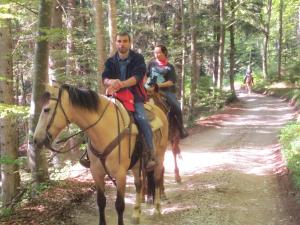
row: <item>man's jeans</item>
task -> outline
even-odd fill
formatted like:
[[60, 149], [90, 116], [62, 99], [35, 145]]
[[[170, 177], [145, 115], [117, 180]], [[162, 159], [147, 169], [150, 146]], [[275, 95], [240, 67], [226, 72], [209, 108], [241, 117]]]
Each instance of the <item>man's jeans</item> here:
[[149, 123], [148, 118], [147, 120], [143, 102], [136, 102], [135, 105], [134, 119], [138, 126], [140, 131], [142, 132], [146, 141], [147, 146], [148, 150], [153, 150], [153, 135], [152, 130]]

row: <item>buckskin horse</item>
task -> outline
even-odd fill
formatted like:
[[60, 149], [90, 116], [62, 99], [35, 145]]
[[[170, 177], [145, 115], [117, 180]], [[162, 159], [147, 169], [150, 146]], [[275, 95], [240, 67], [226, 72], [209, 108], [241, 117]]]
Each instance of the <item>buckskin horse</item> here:
[[[125, 203], [124, 199], [126, 183], [126, 175], [129, 168], [133, 171], [134, 181], [136, 192], [136, 201], [133, 209], [132, 220], [133, 223], [139, 223], [141, 211], [141, 172], [142, 162], [140, 158], [134, 156], [134, 149], [142, 146], [136, 143], [138, 132], [136, 125], [131, 122], [131, 118], [123, 106], [116, 101], [103, 95], [99, 95], [95, 92], [89, 89], [82, 89], [74, 87], [70, 85], [64, 84], [62, 86], [44, 94], [44, 103], [34, 135], [34, 144], [39, 147], [43, 145], [51, 149], [51, 144], [61, 131], [71, 123], [75, 124], [81, 128], [89, 138], [88, 153], [90, 160], [90, 170], [97, 189], [97, 202], [99, 213], [99, 225], [106, 225], [105, 213], [106, 199], [104, 191], [105, 182], [104, 178], [107, 174], [113, 181], [117, 189], [117, 194], [115, 206], [118, 216], [118, 225], [123, 225], [123, 214], [125, 207]], [[151, 179], [153, 186], [147, 187], [153, 190], [155, 211], [160, 214], [160, 188], [163, 181], [163, 167], [164, 157], [168, 142], [168, 120], [164, 112], [158, 107], [152, 104], [147, 104], [145, 107], [151, 110], [152, 116], [151, 126], [154, 131], [154, 139], [156, 160], [157, 164], [152, 172], [148, 172], [148, 184]]]

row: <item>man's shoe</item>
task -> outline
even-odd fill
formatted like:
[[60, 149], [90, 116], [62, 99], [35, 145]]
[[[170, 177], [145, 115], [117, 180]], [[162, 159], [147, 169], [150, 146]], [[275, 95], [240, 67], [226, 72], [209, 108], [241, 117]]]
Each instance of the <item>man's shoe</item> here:
[[87, 154], [87, 151], [85, 151], [83, 155], [81, 157], [79, 161], [82, 166], [86, 168], [90, 168], [90, 161]]
[[154, 150], [151, 150], [147, 153], [148, 155], [146, 162], [146, 170], [149, 171], [150, 171], [154, 170], [156, 163], [155, 159]]

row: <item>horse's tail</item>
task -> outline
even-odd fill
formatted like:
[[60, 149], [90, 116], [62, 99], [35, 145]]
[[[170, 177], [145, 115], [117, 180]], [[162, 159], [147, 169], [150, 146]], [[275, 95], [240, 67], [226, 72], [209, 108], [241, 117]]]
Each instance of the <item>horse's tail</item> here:
[[148, 199], [151, 199], [152, 196], [153, 202], [151, 203], [154, 203], [155, 191], [155, 186], [154, 171], [150, 171], [148, 172], [147, 173], [147, 183]]

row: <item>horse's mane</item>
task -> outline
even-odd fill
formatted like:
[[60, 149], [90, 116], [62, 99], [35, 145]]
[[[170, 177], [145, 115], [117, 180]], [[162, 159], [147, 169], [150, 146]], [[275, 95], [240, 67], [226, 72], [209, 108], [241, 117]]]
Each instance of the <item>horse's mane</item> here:
[[67, 91], [69, 95], [70, 99], [72, 105], [80, 107], [86, 109], [90, 111], [97, 111], [99, 106], [99, 94], [94, 91], [90, 89], [86, 88], [80, 88], [72, 86], [67, 84], [63, 84], [60, 88]]

